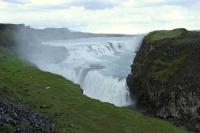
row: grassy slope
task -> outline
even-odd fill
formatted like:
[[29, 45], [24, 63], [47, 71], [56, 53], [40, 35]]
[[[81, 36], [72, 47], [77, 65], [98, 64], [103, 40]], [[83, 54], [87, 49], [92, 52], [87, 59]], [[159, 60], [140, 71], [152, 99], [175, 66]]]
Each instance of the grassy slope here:
[[[123, 108], [118, 108], [106, 103], [103, 103], [96, 100], [93, 100], [82, 95], [79, 86], [74, 84], [60, 76], [38, 70], [37, 68], [28, 63], [18, 59], [10, 54], [10, 51], [0, 46], [0, 88], [4, 86], [9, 87], [8, 91], [1, 93], [1, 98], [6, 96], [11, 97], [16, 100], [22, 102], [31, 104], [35, 111], [44, 112], [48, 113], [53, 120], [59, 132], [69, 132], [92, 133], [110, 133], [114, 132], [125, 133], [182, 133], [186, 132], [184, 129], [175, 127], [171, 124], [165, 121], [153, 118], [146, 117], [139, 113], [134, 112], [130, 110]], [[39, 108], [43, 106], [46, 108]]]

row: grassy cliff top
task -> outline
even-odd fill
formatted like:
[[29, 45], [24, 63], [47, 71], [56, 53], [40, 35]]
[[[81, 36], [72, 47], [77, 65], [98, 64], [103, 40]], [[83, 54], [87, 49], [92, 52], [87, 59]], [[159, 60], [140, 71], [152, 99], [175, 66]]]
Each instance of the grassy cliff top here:
[[169, 39], [167, 40], [171, 39], [170, 40], [180, 39], [187, 36], [188, 35], [188, 31], [187, 30], [183, 28], [178, 28], [180, 29], [168, 30], [163, 30], [150, 32], [145, 38], [145, 41], [150, 44], [157, 44], [156, 42], [165, 40]]
[[[137, 76], [141, 79], [152, 79], [156, 81], [161, 81], [162, 83], [173, 82], [177, 84], [183, 84], [192, 77], [196, 79], [194, 84], [199, 84], [199, 66], [200, 66], [199, 62], [199, 58], [200, 36], [200, 32], [191, 31], [181, 28], [181, 29], [154, 31], [146, 35], [144, 39], [141, 47], [135, 59], [134, 64], [133, 72], [135, 77]], [[180, 76], [182, 78], [176, 78]]]

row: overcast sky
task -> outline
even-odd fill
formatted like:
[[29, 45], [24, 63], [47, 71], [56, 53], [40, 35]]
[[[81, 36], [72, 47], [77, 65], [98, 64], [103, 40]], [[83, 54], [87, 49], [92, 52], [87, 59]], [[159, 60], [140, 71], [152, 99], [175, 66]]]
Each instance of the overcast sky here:
[[145, 33], [153, 30], [164, 29], [171, 29], [180, 27], [184, 27], [191, 30], [200, 29], [200, 0], [0, 0], [0, 23], [24, 23], [31, 26], [36, 28], [53, 27], [66, 27], [72, 30], [81, 31], [101, 33], [130, 33], [128, 34]]

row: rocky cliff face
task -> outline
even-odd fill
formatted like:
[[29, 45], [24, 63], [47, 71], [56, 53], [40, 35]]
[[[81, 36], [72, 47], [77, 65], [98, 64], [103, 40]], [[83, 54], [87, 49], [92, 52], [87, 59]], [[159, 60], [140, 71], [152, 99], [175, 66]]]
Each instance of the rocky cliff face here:
[[0, 22], [0, 45], [5, 47], [8, 48], [12, 47], [14, 46], [16, 42], [15, 37], [16, 32], [19, 31], [23, 31], [25, 28], [26, 27], [22, 24], [17, 25], [13, 24], [1, 24]]
[[176, 123], [186, 126], [190, 130], [194, 132], [200, 132], [200, 33], [196, 32], [188, 31], [185, 29], [176, 29], [171, 31], [155, 31], [150, 33], [145, 37], [132, 66], [132, 74], [129, 75], [127, 79], [127, 83], [132, 93], [135, 97], [138, 105], [146, 108], [147, 112], [155, 116], [171, 120]]

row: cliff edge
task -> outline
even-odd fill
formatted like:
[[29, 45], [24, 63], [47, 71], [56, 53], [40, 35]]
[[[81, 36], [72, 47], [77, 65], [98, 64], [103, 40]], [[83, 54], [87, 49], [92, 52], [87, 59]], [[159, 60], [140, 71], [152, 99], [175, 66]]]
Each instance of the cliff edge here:
[[141, 106], [145, 107], [147, 113], [155, 116], [167, 119], [181, 125], [185, 126], [190, 130], [194, 132], [200, 132], [200, 32], [190, 31], [182, 28], [168, 31], [165, 30], [152, 32], [145, 36], [145, 37], [132, 66], [132, 72], [127, 78], [127, 83], [137, 103], [137, 106]]

